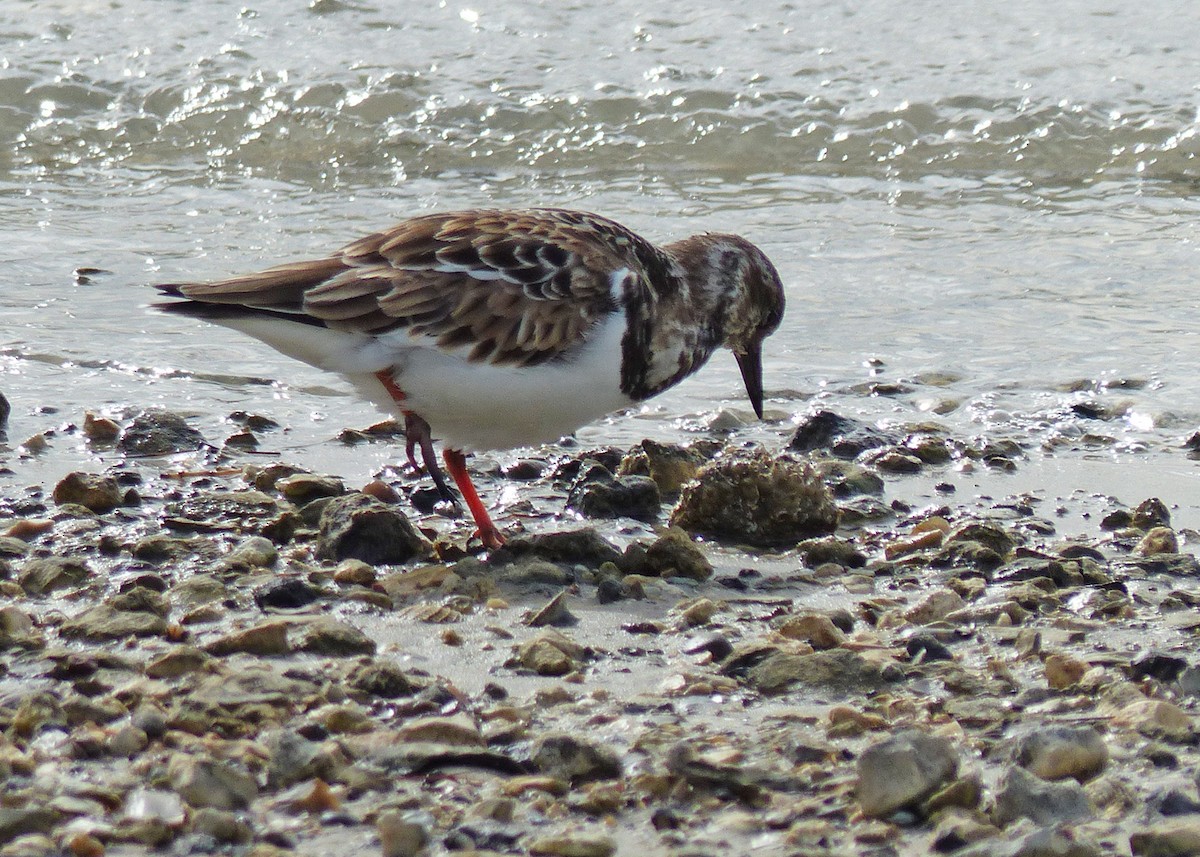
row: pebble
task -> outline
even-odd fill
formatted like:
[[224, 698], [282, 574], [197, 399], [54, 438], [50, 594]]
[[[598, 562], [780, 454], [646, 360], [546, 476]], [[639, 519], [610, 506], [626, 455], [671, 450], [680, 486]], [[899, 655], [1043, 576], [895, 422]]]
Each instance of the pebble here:
[[77, 586], [92, 575], [91, 567], [84, 561], [75, 558], [51, 556], [31, 559], [24, 563], [18, 577], [18, 582], [24, 591], [31, 595], [42, 595]]
[[553, 857], [609, 857], [616, 853], [617, 847], [615, 842], [611, 837], [603, 836], [566, 835], [541, 837], [528, 844], [529, 853], [533, 855], [553, 855]]
[[586, 652], [582, 647], [558, 631], [547, 630], [519, 645], [517, 653], [520, 664], [540, 675], [547, 676], [560, 676], [565, 675], [575, 669]]
[[168, 412], [154, 411], [138, 415], [123, 433], [118, 443], [119, 448], [128, 454], [139, 456], [157, 456], [200, 449], [208, 444], [202, 434], [189, 426], [183, 417]]
[[844, 645], [847, 639], [845, 632], [836, 626], [829, 616], [816, 613], [807, 613], [790, 617], [778, 628], [778, 633], [787, 638], [810, 643], [816, 650], [833, 649]]
[[1200, 814], [1163, 820], [1138, 829], [1129, 836], [1129, 843], [1132, 854], [1138, 857], [1192, 857], [1200, 853]]
[[685, 486], [670, 518], [670, 523], [689, 532], [756, 546], [771, 546], [798, 542], [809, 537], [832, 532], [837, 526], [838, 510], [829, 489], [806, 461], [786, 455], [774, 457], [759, 447], [753, 451], [735, 450], [704, 465], [695, 479]]
[[869, 817], [885, 818], [902, 809], [917, 804], [950, 781], [958, 770], [958, 754], [948, 739], [916, 730], [907, 730], [868, 747], [859, 758], [856, 766], [857, 782], [855, 792], [861, 811]]
[[173, 789], [192, 808], [209, 807], [221, 810], [246, 809], [258, 796], [258, 787], [254, 777], [228, 763], [178, 753], [171, 759], [167, 768], [167, 775]]
[[53, 491], [54, 502], [60, 506], [71, 504], [79, 505], [99, 514], [106, 514], [122, 504], [124, 493], [114, 477], [82, 472], [72, 472], [57, 483]]
[[707, 580], [713, 573], [713, 567], [701, 549], [683, 529], [676, 527], [670, 527], [658, 538], [646, 548], [643, 565], [640, 570], [643, 574], [655, 575], [666, 578], [681, 577], [699, 581]]
[[425, 851], [429, 840], [429, 833], [415, 814], [389, 810], [380, 814], [376, 821], [376, 831], [379, 836], [383, 857], [416, 857]]
[[1018, 738], [1015, 751], [1015, 762], [1044, 780], [1060, 780], [1070, 777], [1081, 783], [1092, 779], [1103, 771], [1109, 760], [1108, 748], [1100, 734], [1090, 726], [1054, 725], [1033, 729]]
[[1132, 702], [1121, 709], [1113, 718], [1114, 725], [1130, 728], [1150, 737], [1160, 737], [1173, 742], [1188, 743], [1194, 739], [1196, 730], [1193, 718], [1181, 708], [1173, 703], [1164, 700], [1144, 699]]
[[401, 511], [363, 494], [354, 493], [332, 499], [321, 512], [316, 549], [319, 558], [336, 561], [357, 559], [370, 564], [399, 564], [430, 554], [432, 547]]
[[570, 782], [575, 785], [594, 781], [615, 779], [622, 775], [623, 767], [619, 758], [611, 748], [579, 737], [565, 734], [548, 734], [537, 738], [531, 749], [530, 760], [542, 773]]
[[1005, 827], [1020, 818], [1027, 818], [1039, 825], [1050, 825], [1062, 822], [1073, 822], [1092, 817], [1094, 809], [1084, 790], [1075, 781], [1047, 782], [1019, 767], [1010, 767], [1002, 775], [996, 787], [995, 801], [992, 811], [992, 819], [999, 827]]

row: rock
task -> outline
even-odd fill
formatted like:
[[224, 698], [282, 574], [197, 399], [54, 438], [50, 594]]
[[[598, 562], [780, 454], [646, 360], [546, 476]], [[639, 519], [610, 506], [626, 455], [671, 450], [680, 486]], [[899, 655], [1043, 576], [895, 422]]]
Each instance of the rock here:
[[6, 427], [11, 411], [11, 405], [3, 393], [0, 393], [0, 432], [2, 432]]
[[61, 817], [60, 813], [40, 805], [18, 807], [0, 807], [0, 843], [4, 843], [25, 835], [37, 833], [49, 834], [59, 822]]
[[265, 741], [269, 755], [267, 777], [268, 787], [273, 790], [286, 788], [308, 780], [320, 779], [328, 782], [335, 779], [340, 760], [320, 742], [311, 741], [299, 734], [285, 729], [269, 735]]
[[566, 590], [559, 592], [544, 605], [526, 619], [525, 624], [530, 627], [563, 626], [570, 626], [578, 623], [578, 618], [570, 611], [566, 601]]
[[72, 472], [57, 483], [53, 492], [53, 499], [57, 505], [76, 504], [87, 508], [99, 514], [105, 514], [122, 504], [124, 493], [114, 477], [81, 472]]
[[775, 458], [759, 448], [752, 451], [736, 450], [705, 465], [696, 478], [685, 487], [671, 516], [670, 523], [691, 532], [758, 546], [769, 546], [793, 543], [809, 537], [832, 532], [837, 527], [838, 511], [830, 492], [807, 463], [786, 455]]
[[1200, 853], [1200, 814], [1163, 820], [1137, 830], [1130, 837], [1130, 847], [1133, 855], [1137, 857], [1192, 857]]
[[547, 734], [536, 740], [531, 750], [531, 762], [543, 773], [570, 782], [574, 785], [601, 780], [617, 779], [622, 775], [622, 765], [616, 754], [608, 747], [566, 734]]
[[1156, 526], [1147, 531], [1132, 552], [1138, 556], [1154, 556], [1162, 554], [1178, 554], [1180, 549], [1177, 537], [1174, 531], [1168, 527], [1162, 526]]
[[302, 506], [316, 499], [343, 496], [346, 492], [345, 485], [341, 479], [330, 476], [324, 476], [306, 473], [300, 473], [278, 479], [274, 487], [287, 499], [298, 506]]
[[1016, 543], [1010, 531], [996, 524], [981, 522], [967, 522], [953, 529], [946, 537], [947, 544], [966, 542], [982, 545], [1003, 559], [1009, 555], [1015, 547]]
[[[1084, 837], [1070, 825], [1063, 824], [1033, 831], [1013, 840], [996, 850], [990, 850], [986, 853], [995, 857], [1105, 857], [1107, 852], [1097, 843]], [[972, 856], [963, 852], [963, 857]]]
[[954, 778], [958, 768], [958, 755], [949, 739], [915, 730], [907, 730], [869, 747], [858, 759], [856, 795], [862, 812], [867, 816], [884, 818], [901, 809], [918, 804]]
[[127, 454], [146, 456], [163, 455], [199, 449], [209, 445], [201, 433], [191, 428], [181, 416], [166, 412], [147, 412], [135, 418], [119, 440], [118, 447]]
[[474, 721], [465, 715], [451, 717], [433, 717], [419, 718], [404, 724], [396, 731], [396, 739], [403, 742], [429, 742], [452, 746], [473, 747], [485, 747], [484, 739]]
[[868, 661], [857, 653], [842, 649], [800, 655], [774, 652], [747, 669], [743, 668], [736, 652], [722, 666], [722, 673], [735, 676], [744, 671], [746, 682], [763, 693], [780, 693], [797, 684], [801, 684], [829, 688], [843, 692], [875, 690], [889, 683], [889, 679], [877, 665]]
[[144, 750], [149, 745], [149, 737], [145, 731], [132, 724], [125, 724], [110, 736], [107, 748], [109, 753], [115, 757], [130, 758]]
[[193, 807], [209, 807], [221, 810], [245, 809], [258, 797], [258, 788], [255, 779], [249, 774], [225, 762], [182, 754], [172, 756], [168, 765], [167, 774], [172, 787], [186, 803]]
[[432, 548], [401, 511], [363, 494], [354, 493], [328, 501], [321, 515], [317, 543], [317, 555], [323, 559], [337, 561], [348, 559], [358, 559], [371, 564], [399, 564], [428, 554]]
[[383, 857], [416, 857], [424, 852], [429, 841], [429, 832], [416, 813], [402, 813], [396, 810], [388, 810], [380, 813], [376, 821], [376, 831], [379, 836]]
[[1053, 689], [1061, 690], [1075, 686], [1087, 671], [1088, 667], [1087, 663], [1071, 656], [1058, 653], [1051, 653], [1044, 659], [1043, 666], [1048, 686]]
[[672, 527], [647, 547], [644, 560], [643, 573], [665, 577], [682, 577], [699, 581], [707, 580], [713, 574], [713, 567], [704, 554], [683, 529]]
[[514, 536], [502, 550], [517, 556], [532, 553], [542, 560], [554, 563], [576, 563], [596, 567], [606, 562], [616, 563], [622, 559], [622, 552], [592, 527], [582, 529]]
[[128, 637], [161, 636], [167, 632], [169, 624], [161, 617], [149, 612], [135, 612], [116, 609], [108, 604], [100, 604], [65, 622], [60, 627], [60, 634], [65, 637], [73, 637], [96, 641], [122, 639]]
[[597, 463], [592, 463], [581, 471], [568, 492], [567, 506], [577, 510], [586, 517], [597, 518], [629, 517], [644, 521], [653, 521], [660, 515], [661, 497], [657, 484], [647, 476], [614, 476], [608, 469]]
[[355, 667], [348, 677], [348, 684], [354, 689], [365, 694], [385, 699], [392, 699], [411, 696], [419, 691], [424, 686], [410, 678], [396, 663], [373, 661]]
[[92, 574], [91, 569], [83, 560], [70, 557], [52, 557], [30, 559], [25, 562], [18, 577], [18, 582], [29, 595], [44, 595], [60, 589], [78, 586]]
[[622, 459], [616, 472], [618, 477], [633, 475], [646, 476], [654, 481], [662, 495], [676, 495], [685, 483], [694, 478], [705, 460], [701, 454], [692, 448], [674, 444], [664, 444], [646, 438], [631, 449]]
[[941, 621], [953, 612], [964, 608], [966, 604], [961, 595], [951, 589], [939, 588], [931, 591], [927, 594], [916, 604], [904, 612], [904, 618], [915, 625], [926, 625]]
[[344, 621], [328, 617], [321, 617], [308, 621], [297, 623], [293, 626], [292, 647], [294, 651], [312, 654], [339, 657], [346, 657], [358, 655], [373, 655], [376, 649], [376, 643], [358, 628]]
[[262, 610], [295, 610], [306, 607], [324, 596], [322, 589], [297, 576], [289, 576], [274, 579], [254, 592], [254, 602]]
[[1113, 719], [1113, 724], [1134, 729], [1140, 733], [1152, 737], [1160, 737], [1170, 741], [1189, 744], [1195, 736], [1195, 726], [1192, 717], [1177, 705], [1163, 700], [1143, 699], [1134, 701], [1124, 706]]
[[278, 551], [274, 543], [269, 539], [262, 536], [252, 536], [241, 543], [225, 557], [225, 565], [240, 566], [257, 569], [263, 569], [273, 567], [278, 559]]
[[881, 431], [860, 421], [838, 415], [828, 410], [819, 410], [805, 418], [799, 425], [788, 445], [788, 449], [799, 452], [826, 450], [837, 458], [852, 459], [869, 449], [896, 443], [900, 438]]
[[997, 786], [992, 815], [997, 826], [1004, 827], [1020, 818], [1029, 818], [1037, 825], [1051, 825], [1063, 822], [1073, 822], [1091, 817], [1095, 813], [1091, 803], [1081, 786], [1073, 781], [1047, 782], [1019, 767], [1011, 767], [1002, 774]]
[[543, 676], [557, 676], [564, 675], [576, 668], [578, 663], [587, 652], [584, 648], [556, 630], [549, 629], [519, 645], [517, 654], [518, 659], [523, 666]]
[[207, 644], [204, 648], [209, 655], [225, 656], [237, 653], [244, 653], [261, 656], [276, 656], [289, 654], [292, 650], [288, 637], [288, 633], [291, 626], [289, 621], [274, 620], [243, 630], [229, 633]]
[[529, 843], [528, 847], [530, 855], [551, 855], [551, 857], [610, 857], [618, 851], [615, 841], [608, 836], [587, 836], [580, 834], [559, 836], [544, 836]]
[[843, 645], [847, 639], [845, 633], [837, 627], [829, 616], [815, 613], [807, 613], [788, 618], [777, 630], [781, 635], [788, 638], [807, 642], [817, 650], [833, 649]]
[[204, 807], [190, 814], [191, 827], [194, 833], [209, 837], [219, 843], [242, 844], [250, 842], [253, 837], [253, 830], [249, 823], [231, 811], [210, 807]]
[[1170, 513], [1165, 503], [1157, 498], [1150, 498], [1138, 504], [1132, 516], [1131, 526], [1140, 530], [1148, 531], [1156, 527], [1170, 527]]
[[1081, 783], [1091, 779], [1101, 773], [1107, 764], [1109, 756], [1107, 746], [1098, 732], [1090, 726], [1049, 725], [1036, 728], [1018, 738], [1015, 753], [1015, 762], [1044, 780], [1058, 780], [1070, 777]]

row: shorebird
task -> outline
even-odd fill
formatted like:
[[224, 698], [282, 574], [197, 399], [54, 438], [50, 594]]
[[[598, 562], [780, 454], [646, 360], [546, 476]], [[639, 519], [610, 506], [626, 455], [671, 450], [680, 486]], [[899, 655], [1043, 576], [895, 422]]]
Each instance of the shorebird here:
[[610, 219], [586, 212], [548, 208], [524, 210], [470, 210], [419, 216], [357, 240], [325, 258], [284, 264], [256, 273], [215, 282], [159, 285], [164, 295], [184, 299], [157, 305], [167, 311], [202, 318], [242, 331], [305, 363], [345, 375], [367, 400], [404, 418], [408, 461], [420, 472], [416, 451], [443, 498], [456, 502], [433, 453], [434, 432], [442, 441], [444, 463], [474, 519], [482, 544], [490, 550], [505, 544], [465, 469], [465, 452], [513, 448], [556, 440], [607, 414], [648, 399], [696, 372], [719, 346], [734, 352], [754, 412], [762, 418], [762, 341], [781, 324], [785, 296], [777, 270], [758, 247], [737, 235], [708, 233], [657, 246]]

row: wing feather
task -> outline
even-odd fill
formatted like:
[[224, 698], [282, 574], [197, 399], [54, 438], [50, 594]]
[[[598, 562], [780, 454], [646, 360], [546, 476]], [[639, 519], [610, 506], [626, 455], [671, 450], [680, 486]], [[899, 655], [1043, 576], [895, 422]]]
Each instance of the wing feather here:
[[259, 273], [208, 284], [188, 284], [160, 287], [166, 292], [196, 301], [240, 305], [248, 309], [292, 313], [337, 329], [370, 332], [406, 329], [413, 335], [431, 337], [443, 349], [469, 348], [468, 359], [520, 365], [548, 361], [583, 341], [599, 318], [617, 310], [621, 297], [613, 294], [613, 274], [624, 269], [646, 278], [646, 260], [662, 259], [661, 251], [611, 221], [593, 215], [546, 209], [523, 211], [466, 211], [417, 217], [350, 243], [329, 258], [277, 266]]

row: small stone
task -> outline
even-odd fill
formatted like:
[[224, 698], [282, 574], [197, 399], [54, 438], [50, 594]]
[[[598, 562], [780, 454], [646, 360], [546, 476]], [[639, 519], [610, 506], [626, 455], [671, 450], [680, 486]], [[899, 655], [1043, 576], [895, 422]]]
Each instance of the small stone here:
[[1133, 855], [1137, 857], [1192, 857], [1200, 853], [1200, 815], [1191, 815], [1159, 821], [1148, 826], [1137, 830], [1130, 835], [1130, 847]]
[[713, 567], [701, 550], [683, 529], [672, 527], [647, 547], [645, 555], [644, 573], [667, 577], [682, 577], [699, 581], [707, 580], [713, 574]]
[[530, 616], [524, 623], [530, 627], [565, 626], [575, 624], [578, 620], [570, 611], [566, 604], [566, 594], [565, 590], [558, 593], [545, 605]]
[[1066, 689], [1076, 685], [1089, 668], [1087, 663], [1071, 656], [1058, 653], [1052, 653], [1047, 655], [1043, 663], [1044, 672], [1049, 687], [1056, 690]]
[[415, 857], [425, 851], [429, 838], [429, 832], [416, 814], [404, 813], [394, 810], [388, 810], [379, 814], [376, 823], [376, 831], [379, 836], [383, 857]]
[[292, 646], [295, 651], [319, 655], [339, 657], [348, 657], [358, 655], [373, 655], [376, 649], [376, 643], [362, 631], [350, 623], [330, 617], [321, 617], [309, 621], [296, 623], [293, 627], [293, 637]]
[[597, 463], [593, 463], [580, 472], [568, 494], [567, 505], [586, 517], [597, 518], [629, 517], [644, 521], [654, 521], [660, 513], [661, 497], [657, 484], [647, 476], [627, 476], [615, 477], [608, 469]]
[[1170, 513], [1164, 502], [1157, 498], [1149, 498], [1138, 505], [1132, 515], [1131, 526], [1137, 529], [1148, 531], [1156, 527], [1170, 527]]
[[1170, 741], [1189, 744], [1195, 736], [1195, 725], [1192, 717], [1180, 707], [1168, 701], [1152, 699], [1143, 699], [1134, 701], [1124, 706], [1112, 720], [1115, 725], [1131, 728], [1150, 737], [1160, 737]]
[[226, 563], [255, 568], [270, 568], [276, 564], [278, 557], [278, 551], [274, 543], [262, 536], [252, 536], [241, 543], [225, 557]]
[[1109, 756], [1107, 746], [1098, 732], [1089, 726], [1048, 725], [1036, 728], [1019, 737], [1015, 752], [1016, 763], [1044, 780], [1060, 780], [1070, 777], [1082, 783], [1100, 774], [1107, 765]]
[[1041, 779], [1019, 767], [1010, 767], [1001, 777], [997, 785], [992, 815], [996, 824], [1002, 828], [1020, 818], [1029, 818], [1037, 825], [1049, 825], [1086, 819], [1095, 813], [1089, 799], [1081, 786], [1072, 780], [1053, 783]]
[[335, 477], [301, 473], [278, 479], [274, 487], [288, 500], [300, 506], [319, 498], [336, 497], [344, 495], [346, 491], [343, 481]]
[[118, 445], [121, 450], [129, 454], [143, 456], [155, 456], [195, 450], [208, 445], [202, 434], [189, 426], [184, 418], [175, 414], [164, 412], [148, 412], [136, 417], [121, 437]]
[[136, 612], [117, 609], [108, 604], [100, 604], [68, 620], [61, 625], [59, 631], [62, 636], [80, 638], [96, 641], [122, 639], [130, 637], [164, 636], [170, 627], [162, 617], [148, 612]]
[[1177, 537], [1174, 531], [1168, 527], [1162, 526], [1157, 526], [1149, 529], [1132, 552], [1138, 556], [1153, 556], [1161, 554], [1179, 554], [1179, 545]]
[[292, 625], [287, 621], [274, 620], [246, 629], [229, 633], [206, 645], [203, 649], [211, 655], [222, 656], [238, 653], [243, 653], [262, 656], [288, 655], [292, 650], [288, 640], [288, 633]]
[[31, 559], [25, 562], [18, 577], [18, 582], [29, 595], [44, 595], [60, 589], [78, 586], [92, 574], [91, 570], [85, 562], [76, 558], [51, 556], [51, 557]]
[[105, 514], [122, 504], [124, 493], [114, 477], [81, 472], [72, 472], [63, 478], [54, 488], [53, 499], [58, 506], [73, 504], [83, 506], [99, 514]]
[[518, 646], [518, 659], [522, 665], [540, 675], [549, 676], [558, 676], [565, 675], [575, 669], [578, 661], [584, 654], [585, 649], [555, 630], [548, 630]]
[[879, 666], [867, 660], [860, 654], [842, 648], [800, 655], [778, 652], [769, 654], [746, 669], [737, 651], [724, 662], [721, 672], [737, 676], [744, 673], [746, 682], [763, 693], [781, 693], [798, 684], [827, 688], [841, 692], [878, 690], [892, 680]]
[[202, 807], [191, 814], [191, 827], [195, 833], [207, 836], [220, 843], [242, 844], [247, 843], [253, 838], [253, 831], [248, 823], [234, 812], [214, 807]]
[[274, 579], [254, 592], [254, 603], [262, 610], [296, 610], [306, 607], [323, 597], [324, 593], [319, 587], [298, 576], [288, 576]]
[[258, 797], [258, 788], [254, 777], [226, 762], [182, 754], [177, 754], [171, 758], [167, 768], [167, 774], [173, 789], [192, 807], [210, 807], [222, 810], [245, 809]]
[[704, 462], [703, 456], [694, 449], [674, 444], [664, 444], [646, 438], [631, 449], [622, 459], [616, 471], [618, 476], [635, 475], [647, 476], [654, 481], [663, 495], [676, 495], [684, 484], [695, 477]]
[[863, 752], [858, 761], [856, 795], [862, 812], [867, 816], [884, 818], [901, 809], [918, 803], [952, 780], [958, 770], [958, 754], [948, 739], [915, 730], [907, 730], [872, 746]]
[[846, 634], [837, 627], [828, 615], [814, 613], [808, 613], [788, 618], [777, 630], [784, 637], [809, 643], [813, 648], [821, 650], [838, 648], [846, 642]]
[[963, 597], [953, 590], [946, 588], [939, 588], [931, 591], [927, 594], [916, 604], [904, 612], [905, 619], [914, 624], [921, 625], [926, 625], [943, 620], [953, 612], [963, 609], [966, 605]]
[[370, 587], [377, 581], [377, 575], [374, 568], [369, 564], [357, 559], [349, 559], [340, 563], [335, 570], [333, 577], [335, 583], [345, 586], [359, 586]]
[[622, 771], [622, 766], [616, 754], [608, 747], [569, 734], [549, 734], [536, 739], [531, 752], [531, 761], [543, 773], [578, 785], [582, 783], [620, 778]]
[[103, 842], [91, 834], [84, 832], [79, 832], [71, 835], [64, 844], [73, 857], [103, 857], [105, 850]]
[[431, 545], [415, 528], [401, 511], [363, 494], [353, 493], [329, 501], [322, 511], [317, 542], [317, 555], [323, 559], [338, 561], [355, 558], [372, 565], [405, 563], [412, 559], [427, 556], [431, 550]]
[[398, 740], [408, 742], [416, 741], [429, 742], [457, 746], [480, 747], [486, 743], [473, 720], [464, 715], [450, 717], [435, 717], [419, 718], [404, 724], [395, 732]]
[[530, 855], [552, 855], [552, 857], [609, 857], [616, 853], [617, 847], [615, 842], [612, 838], [605, 836], [566, 835], [541, 837], [528, 845]]
[[770, 546], [797, 542], [808, 537], [832, 532], [837, 527], [838, 511], [829, 489], [806, 462], [788, 455], [773, 457], [761, 448], [753, 451], [734, 451], [705, 465], [694, 480], [686, 485], [669, 521], [687, 531], [758, 546]]
[[126, 724], [110, 737], [108, 743], [108, 752], [114, 756], [129, 758], [144, 750], [149, 745], [149, 738], [143, 730], [131, 724]]

